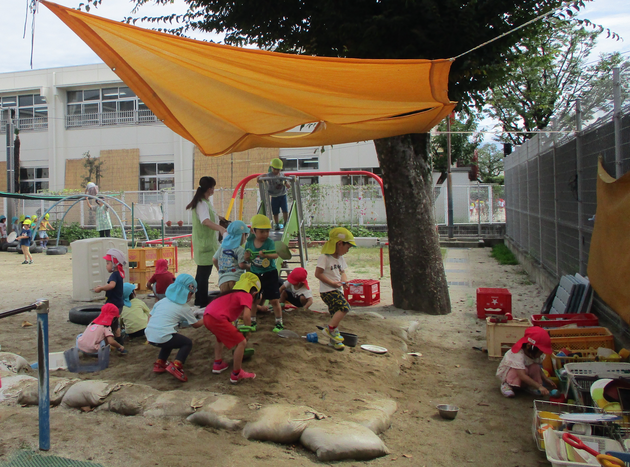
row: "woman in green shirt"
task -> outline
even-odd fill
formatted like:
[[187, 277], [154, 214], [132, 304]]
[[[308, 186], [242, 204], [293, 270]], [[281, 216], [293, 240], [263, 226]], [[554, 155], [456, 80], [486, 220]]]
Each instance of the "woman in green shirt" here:
[[197, 290], [194, 305], [205, 309], [208, 303], [208, 284], [212, 269], [213, 263], [212, 259], [219, 246], [217, 232], [226, 235], [226, 229], [219, 225], [217, 216], [209, 200], [213, 194], [216, 183], [214, 178], [206, 176], [200, 179], [199, 184], [193, 199], [185, 208], [192, 210], [192, 222], [193, 226], [192, 241], [194, 256], [194, 260], [197, 265], [197, 270], [195, 279], [197, 283]]

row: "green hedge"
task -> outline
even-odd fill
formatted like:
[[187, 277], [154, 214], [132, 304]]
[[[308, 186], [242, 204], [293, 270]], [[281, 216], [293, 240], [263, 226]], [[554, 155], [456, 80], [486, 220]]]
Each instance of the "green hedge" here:
[[[306, 236], [310, 238], [313, 241], [325, 241], [329, 239], [329, 232], [336, 226], [318, 226], [314, 227], [306, 227]], [[378, 237], [380, 238], [387, 237], [387, 231], [375, 231], [359, 226], [341, 226], [346, 228], [356, 237]]]

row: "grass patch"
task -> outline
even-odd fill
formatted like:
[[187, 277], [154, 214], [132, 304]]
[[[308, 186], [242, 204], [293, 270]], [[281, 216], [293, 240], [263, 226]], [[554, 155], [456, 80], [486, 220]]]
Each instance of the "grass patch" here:
[[503, 244], [496, 244], [492, 249], [491, 256], [497, 260], [501, 265], [517, 265], [518, 261], [512, 252]]

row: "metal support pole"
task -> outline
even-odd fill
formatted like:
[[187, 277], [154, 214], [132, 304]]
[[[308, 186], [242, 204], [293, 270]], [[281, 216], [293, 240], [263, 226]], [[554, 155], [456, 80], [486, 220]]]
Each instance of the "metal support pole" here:
[[[478, 219], [478, 240], [482, 239], [481, 238], [481, 203], [480, 188], [480, 184], [478, 179], [477, 181], [477, 203], [478, 209], [477, 207]], [[451, 215], [452, 213], [452, 205], [451, 207]], [[452, 203], [452, 198], [451, 200], [451, 205]]]
[[583, 186], [582, 181], [583, 177], [582, 160], [582, 115], [581, 102], [578, 98], [576, 102], [576, 127], [577, 131], [576, 140], [576, 162], [577, 184], [577, 198], [578, 226], [578, 269], [580, 274], [585, 276], [587, 267], [585, 259], [584, 244], [584, 232], [582, 192]]
[[452, 182], [451, 167], [452, 163], [451, 144], [451, 114], [447, 118], [447, 198], [448, 208], [447, 212], [448, 220], [447, 218], [448, 228], [448, 239], [454, 239], [453, 228], [453, 205]]
[[615, 168], [616, 178], [618, 179], [623, 175], [622, 158], [622, 130], [621, 121], [622, 117], [621, 104], [621, 91], [620, 72], [620, 68], [613, 68], [613, 87], [614, 109], [614, 127], [615, 149]]
[[[11, 193], [15, 193], [16, 189], [15, 185], [14, 168], [14, 126], [13, 120], [11, 117], [11, 109], [4, 109], [2, 112], [2, 119], [6, 121], [6, 125], [5, 129], [6, 135], [6, 159], [7, 181], [7, 191]], [[7, 202], [7, 208], [6, 212], [7, 220], [8, 225], [13, 216], [17, 216], [17, 208], [16, 210], [17, 203], [13, 200], [9, 199]]]
[[39, 397], [38, 407], [39, 411], [39, 449], [45, 451], [50, 450], [50, 406], [49, 383], [49, 356], [48, 333], [48, 324], [49, 302], [47, 299], [40, 299], [35, 303], [36, 307], [38, 331], [38, 377], [39, 389], [38, 393]]
[[134, 204], [132, 201], [131, 208], [131, 217], [132, 215], [131, 222], [131, 233], [132, 237], [131, 248], [135, 248], [135, 221]]

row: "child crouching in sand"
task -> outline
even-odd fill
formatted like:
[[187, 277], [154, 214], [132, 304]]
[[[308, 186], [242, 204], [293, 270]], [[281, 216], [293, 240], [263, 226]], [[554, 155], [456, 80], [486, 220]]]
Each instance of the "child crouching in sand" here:
[[544, 374], [541, 364], [545, 354], [552, 354], [550, 335], [545, 330], [537, 326], [532, 326], [525, 331], [525, 335], [506, 353], [500, 363], [496, 374], [501, 382], [501, 393], [506, 397], [515, 397], [514, 388], [522, 388], [533, 395], [548, 395], [549, 391], [543, 386], [543, 380], [554, 389], [556, 384]]
[[132, 283], [123, 283], [123, 292], [124, 304], [121, 315], [125, 330], [130, 339], [140, 337], [144, 338], [145, 334], [144, 332], [149, 320], [150, 310], [144, 302], [136, 297], [135, 289], [136, 285]]
[[225, 292], [207, 306], [204, 313], [203, 320], [205, 327], [216, 336], [215, 355], [212, 372], [218, 374], [227, 369], [229, 365], [222, 360], [223, 346], [229, 349], [236, 348], [233, 355], [233, 370], [230, 377], [232, 384], [244, 379], [253, 379], [257, 376], [253, 373], [245, 372], [242, 368], [242, 361], [247, 342], [246, 338], [232, 323], [242, 316], [245, 326], [251, 326], [251, 310], [254, 297], [261, 288], [261, 282], [255, 274], [246, 272], [238, 280], [231, 291]]
[[[194, 278], [188, 274], [181, 274], [166, 290], [166, 297], [155, 304], [150, 314], [150, 318], [145, 331], [146, 338], [150, 344], [161, 349], [152, 371], [158, 373], [168, 372], [181, 381], [185, 383], [188, 379], [183, 370], [183, 366], [192, 348], [193, 343], [191, 339], [177, 332], [178, 325], [196, 328], [203, 326], [203, 320], [197, 320], [187, 302], [193, 297], [197, 290], [197, 284]], [[173, 349], [179, 349], [175, 360], [171, 363], [167, 361]]]
[[147, 283], [147, 289], [153, 290], [156, 300], [164, 299], [166, 290], [175, 280], [175, 276], [168, 269], [168, 263], [166, 259], [158, 259], [155, 263], [156, 270]]
[[89, 324], [77, 341], [77, 346], [82, 352], [89, 353], [98, 353], [101, 343], [104, 339], [106, 345], [109, 345], [115, 348], [122, 354], [126, 354], [127, 352], [122, 345], [117, 342], [114, 337], [120, 337], [119, 316], [119, 310], [115, 305], [107, 303], [102, 306], [100, 315]]
[[293, 270], [288, 276], [287, 279], [280, 288], [280, 301], [285, 303], [288, 302], [298, 308], [304, 308], [305, 311], [308, 311], [313, 302], [313, 296], [308, 284], [307, 279], [308, 273], [304, 268], [298, 267]]

